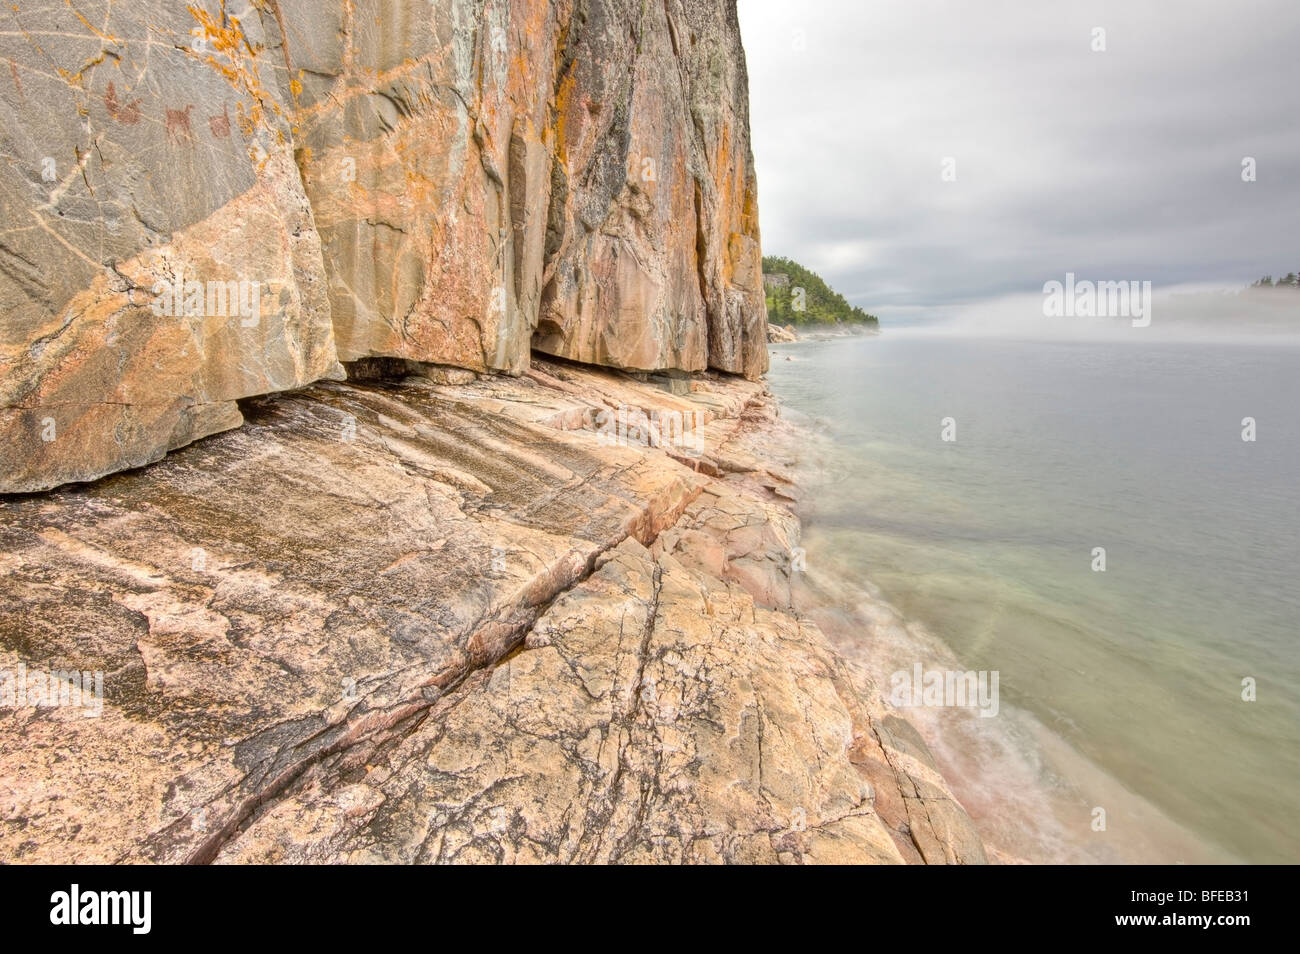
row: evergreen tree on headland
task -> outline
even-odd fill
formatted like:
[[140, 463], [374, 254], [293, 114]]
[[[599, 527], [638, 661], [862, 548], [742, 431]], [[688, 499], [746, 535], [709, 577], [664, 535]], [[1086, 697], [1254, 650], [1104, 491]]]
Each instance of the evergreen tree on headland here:
[[[878, 326], [878, 319], [861, 308], [850, 304], [842, 295], [830, 288], [820, 276], [790, 259], [779, 256], [764, 256], [762, 262], [769, 322], [774, 324], [802, 326], [814, 324], [859, 324], [873, 328]], [[771, 281], [772, 276], [785, 275], [786, 279]]]
[[1300, 290], [1300, 276], [1295, 272], [1290, 272], [1284, 277], [1277, 279], [1275, 282], [1271, 275], [1267, 275], [1248, 286], [1251, 288], [1281, 288], [1296, 289]]

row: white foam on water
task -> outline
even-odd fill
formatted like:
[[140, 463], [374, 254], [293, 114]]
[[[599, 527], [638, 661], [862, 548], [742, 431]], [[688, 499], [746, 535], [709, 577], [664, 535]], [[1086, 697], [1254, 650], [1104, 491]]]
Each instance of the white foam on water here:
[[[1233, 863], [1241, 860], [1197, 837], [1086, 758], [1029, 712], [1002, 701], [995, 717], [985, 718], [976, 707], [906, 707], [897, 711], [921, 733], [949, 784], [977, 826], [994, 861], [1046, 863]], [[836, 570], [834, 557], [820, 548], [815, 534], [805, 540], [810, 568], [805, 607], [852, 666], [868, 675], [887, 700], [892, 672], [909, 671], [919, 662], [925, 670], [966, 671], [966, 667], [941, 640], [919, 623], [905, 619], [870, 586], [851, 582]], [[1105, 830], [1094, 830], [1095, 808], [1105, 809]]]

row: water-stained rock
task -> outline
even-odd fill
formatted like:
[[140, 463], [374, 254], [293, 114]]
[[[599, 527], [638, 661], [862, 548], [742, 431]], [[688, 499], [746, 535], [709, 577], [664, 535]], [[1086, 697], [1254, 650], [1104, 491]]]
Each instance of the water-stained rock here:
[[0, 240], [0, 492], [40, 490], [148, 463], [181, 445], [240, 423], [236, 400], [340, 376], [339, 361], [388, 357], [479, 371], [524, 372], [533, 349], [589, 363], [646, 370], [712, 368], [756, 378], [766, 367], [755, 181], [750, 153], [744, 63], [734, 4], [687, 0], [648, 4], [635, 0], [283, 0], [237, 9], [226, 0], [183, 5], [90, 3], [84, 10], [19, 1], [0, 10], [0, 60], [10, 67], [0, 86], [0, 204], [7, 226]]
[[189, 441], [239, 424], [237, 398], [296, 387], [341, 373], [336, 358], [319, 240], [294, 160], [289, 104], [272, 81], [262, 23], [255, 10], [244, 20], [175, 3], [93, 4], [83, 7], [19, 2], [0, 9], [0, 115], [0, 208], [5, 226], [0, 239], [0, 492], [39, 490], [144, 464]]

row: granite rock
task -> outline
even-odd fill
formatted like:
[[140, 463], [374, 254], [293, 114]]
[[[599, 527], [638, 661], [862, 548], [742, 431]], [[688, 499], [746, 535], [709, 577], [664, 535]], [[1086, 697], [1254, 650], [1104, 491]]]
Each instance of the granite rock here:
[[[152, 467], [45, 494], [0, 500], [0, 862], [477, 861], [980, 862], [980, 841], [916, 735], [836, 653], [812, 621], [783, 606], [790, 570], [784, 554], [798, 527], [765, 485], [781, 475], [777, 465], [710, 476], [692, 464], [758, 448], [747, 436], [772, 425], [772, 403], [759, 384], [712, 374], [683, 396], [618, 373], [542, 361], [526, 375], [437, 385], [420, 373], [395, 381], [332, 383], [245, 402], [246, 425], [180, 449]], [[16, 672], [101, 673], [100, 708], [8, 699]], [[676, 446], [671, 429], [605, 429], [615, 410], [657, 422], [689, 411], [698, 433]]]
[[37, 491], [150, 463], [180, 445], [240, 424], [237, 400], [342, 376], [340, 363], [380, 357], [473, 371], [525, 372], [534, 349], [583, 362], [640, 370], [719, 370], [756, 379], [766, 367], [755, 181], [749, 143], [746, 79], [734, 2], [616, 0], [323, 0], [277, 0], [239, 10], [224, 0], [185, 5], [89, 3], [84, 11], [19, 1], [0, 11], [0, 58], [11, 67], [0, 87], [0, 207], [10, 225], [0, 237], [0, 492]]

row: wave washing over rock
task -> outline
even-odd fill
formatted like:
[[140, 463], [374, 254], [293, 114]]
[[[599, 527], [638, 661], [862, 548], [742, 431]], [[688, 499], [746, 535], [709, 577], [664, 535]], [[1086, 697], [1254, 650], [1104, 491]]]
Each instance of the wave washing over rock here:
[[[732, 2], [279, 2], [238, 9], [222, 3], [5, 8], [0, 51], [7, 60], [0, 193], [10, 226], [0, 248], [0, 548], [0, 860], [14, 862], [982, 862], [983, 845], [916, 734], [792, 603], [792, 559], [800, 536], [782, 426], [764, 385], [766, 331], [744, 65]], [[96, 675], [97, 706], [68, 705], [72, 672]]]

